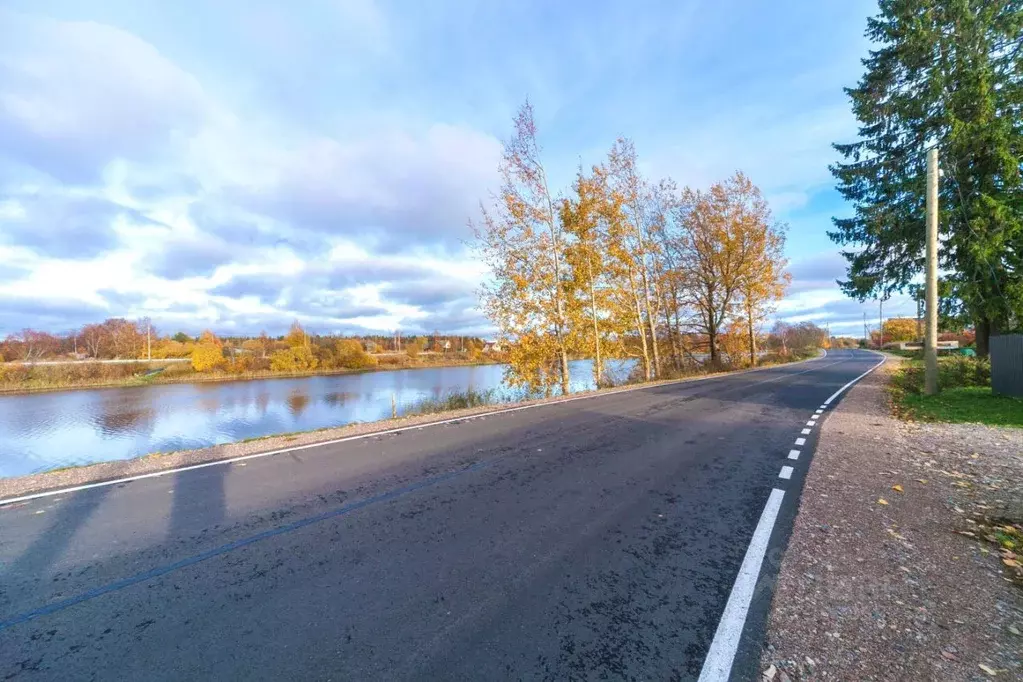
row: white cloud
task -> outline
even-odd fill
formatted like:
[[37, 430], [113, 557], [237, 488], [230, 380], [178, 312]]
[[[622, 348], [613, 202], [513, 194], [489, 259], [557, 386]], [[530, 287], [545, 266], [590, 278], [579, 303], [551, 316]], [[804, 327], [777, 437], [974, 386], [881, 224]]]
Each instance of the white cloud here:
[[107, 164], [118, 157], [149, 159], [162, 152], [174, 141], [196, 133], [209, 106], [200, 84], [141, 39], [117, 28], [92, 22], [64, 22], [0, 11], [0, 21], [5, 28], [0, 54], [0, 152], [66, 182], [96, 182]]

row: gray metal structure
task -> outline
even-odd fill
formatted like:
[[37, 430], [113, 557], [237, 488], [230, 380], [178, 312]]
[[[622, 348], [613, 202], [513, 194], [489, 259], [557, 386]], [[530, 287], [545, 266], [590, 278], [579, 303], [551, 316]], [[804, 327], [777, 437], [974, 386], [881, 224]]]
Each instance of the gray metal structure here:
[[1023, 334], [1010, 334], [990, 337], [991, 378], [993, 391], [1000, 394], [1018, 397], [1023, 397]]

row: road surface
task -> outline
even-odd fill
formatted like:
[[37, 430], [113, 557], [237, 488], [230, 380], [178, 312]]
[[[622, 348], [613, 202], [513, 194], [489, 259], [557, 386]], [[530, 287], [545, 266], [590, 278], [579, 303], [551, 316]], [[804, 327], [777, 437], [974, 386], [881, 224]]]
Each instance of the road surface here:
[[[829, 396], [878, 362], [876, 354], [835, 350], [825, 359], [689, 383], [656, 386], [450, 423], [7, 505], [0, 509], [0, 679], [111, 680], [697, 679], [765, 505], [775, 488], [784, 494], [763, 565], [761, 588], [777, 570], [819, 428], [806, 424]], [[753, 679], [771, 590], [754, 593], [732, 671], [732, 679]], [[805, 439], [800, 459], [787, 458], [797, 438]], [[778, 477], [791, 464], [791, 479]]]

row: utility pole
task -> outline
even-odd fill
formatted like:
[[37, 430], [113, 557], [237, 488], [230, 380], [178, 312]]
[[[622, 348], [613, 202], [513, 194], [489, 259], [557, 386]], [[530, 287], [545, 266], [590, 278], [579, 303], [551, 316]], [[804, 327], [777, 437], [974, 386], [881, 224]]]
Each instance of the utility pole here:
[[864, 347], [869, 347], [869, 334], [867, 320], [866, 312], [864, 310], [863, 317], [864, 339]]
[[883, 349], [883, 305], [884, 297], [883, 292], [879, 300], [879, 350]]
[[938, 186], [939, 182], [938, 151], [935, 145], [927, 152], [926, 197], [926, 273], [925, 280], [926, 290], [924, 359], [925, 363], [925, 395], [934, 395], [938, 393], [937, 331], [938, 316], [937, 312], [938, 294], [937, 290], [938, 230]]

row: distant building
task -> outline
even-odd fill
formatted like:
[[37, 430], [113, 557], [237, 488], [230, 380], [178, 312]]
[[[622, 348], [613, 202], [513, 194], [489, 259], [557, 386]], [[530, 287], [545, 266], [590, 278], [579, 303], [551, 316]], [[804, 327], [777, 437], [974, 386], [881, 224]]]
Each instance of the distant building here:
[[[923, 350], [922, 343], [913, 341], [914, 342], [891, 342], [883, 344], [885, 349], [897, 349], [907, 351]], [[959, 348], [959, 342], [956, 340], [951, 340], [947, 341], [938, 341], [936, 345], [939, 350], [954, 350]]]

